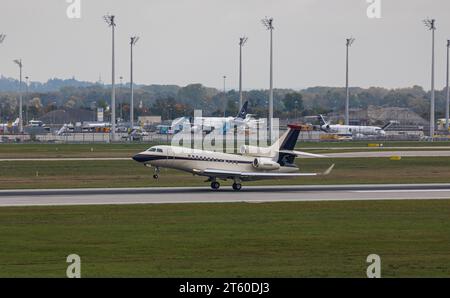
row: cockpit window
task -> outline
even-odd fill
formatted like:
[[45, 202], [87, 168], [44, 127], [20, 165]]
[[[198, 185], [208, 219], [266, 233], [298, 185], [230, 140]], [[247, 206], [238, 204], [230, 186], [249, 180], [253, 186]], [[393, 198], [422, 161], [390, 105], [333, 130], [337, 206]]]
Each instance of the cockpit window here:
[[152, 147], [154, 148], [150, 148], [146, 151], [151, 152], [156, 152], [163, 153], [163, 149], [159, 148], [156, 148]]

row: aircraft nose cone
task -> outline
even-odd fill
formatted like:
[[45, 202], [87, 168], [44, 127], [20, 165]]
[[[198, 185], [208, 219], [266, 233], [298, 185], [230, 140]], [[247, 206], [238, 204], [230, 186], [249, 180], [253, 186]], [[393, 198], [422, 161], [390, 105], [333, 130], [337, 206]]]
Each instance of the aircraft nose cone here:
[[144, 162], [145, 160], [145, 156], [141, 154], [137, 154], [135, 155], [131, 158], [137, 162]]

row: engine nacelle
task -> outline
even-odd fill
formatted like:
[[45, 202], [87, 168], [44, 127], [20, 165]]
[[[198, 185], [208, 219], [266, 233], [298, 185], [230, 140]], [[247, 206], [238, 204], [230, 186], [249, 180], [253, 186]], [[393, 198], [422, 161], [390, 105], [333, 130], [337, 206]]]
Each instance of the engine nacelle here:
[[279, 164], [276, 162], [275, 162], [269, 158], [255, 158], [252, 165], [253, 165], [254, 168], [261, 170], [276, 170], [280, 168], [280, 164]]
[[266, 147], [261, 147], [246, 145], [242, 145], [240, 148], [240, 152], [242, 155], [251, 156], [265, 156], [270, 157], [271, 155], [271, 153], [270, 148]]

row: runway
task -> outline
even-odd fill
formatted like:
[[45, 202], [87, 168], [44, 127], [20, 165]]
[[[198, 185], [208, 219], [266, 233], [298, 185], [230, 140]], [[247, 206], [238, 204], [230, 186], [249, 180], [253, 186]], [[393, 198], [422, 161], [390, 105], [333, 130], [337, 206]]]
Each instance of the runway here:
[[244, 202], [249, 203], [282, 202], [346, 201], [383, 200], [407, 200], [430, 199], [450, 199], [450, 184], [395, 184], [389, 185], [382, 184], [378, 185], [323, 185], [311, 186], [244, 186], [240, 192], [233, 192], [230, 187], [224, 186], [218, 191], [211, 191], [208, 185], [201, 187], [155, 188], [116, 188], [44, 190], [0, 190], [0, 207], [21, 206], [56, 206], [79, 205], [112, 205], [135, 204], [163, 204], [186, 203], [229, 203]]
[[324, 155], [330, 158], [365, 158], [376, 157], [380, 158], [385, 157], [387, 158], [392, 156], [411, 157], [450, 157], [450, 151], [448, 150], [421, 151], [400, 151], [402, 150], [396, 151], [386, 151], [371, 151], [355, 152], [329, 153], [324, 153]]
[[[434, 150], [429, 151], [411, 150], [397, 150], [387, 151], [383, 150], [379, 151], [369, 150], [365, 150], [360, 152], [351, 152], [329, 153], [322, 153], [325, 157], [330, 158], [370, 158], [368, 157], [388, 158], [392, 156], [411, 157], [450, 157], [450, 150]], [[132, 161], [131, 157], [70, 157], [48, 158], [0, 158], [0, 162], [5, 162], [18, 161], [22, 162], [29, 161], [49, 162], [68, 161], [125, 161], [127, 160]], [[304, 158], [314, 158], [312, 157], [301, 157]]]

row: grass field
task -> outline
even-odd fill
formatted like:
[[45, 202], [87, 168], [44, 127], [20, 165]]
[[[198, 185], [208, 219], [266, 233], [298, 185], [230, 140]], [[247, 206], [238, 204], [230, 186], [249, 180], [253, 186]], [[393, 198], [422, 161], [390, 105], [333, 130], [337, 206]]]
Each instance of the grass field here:
[[0, 208], [0, 277], [64, 277], [67, 267], [66, 256], [75, 253], [81, 256], [82, 277], [365, 277], [367, 255], [375, 253], [381, 257], [382, 277], [450, 277], [450, 200], [440, 201], [377, 201], [355, 202], [301, 202], [293, 203], [152, 205]]
[[[0, 159], [11, 158], [48, 158], [71, 157], [129, 157], [156, 144], [147, 144], [130, 144], [0, 144]], [[324, 148], [333, 147], [331, 148], [361, 147], [361, 149], [368, 149], [368, 143], [383, 143], [384, 148], [373, 148], [370, 150], [378, 150], [389, 149], [389, 147], [409, 147], [432, 146], [449, 146], [450, 150], [450, 142], [395, 142], [391, 141], [385, 142], [379, 141], [375, 142], [371, 141], [352, 141], [348, 142], [297, 142], [297, 149], [311, 151], [307, 148]], [[340, 152], [338, 149], [332, 152]], [[316, 151], [319, 152], [327, 152], [325, 151]]]
[[[204, 183], [205, 178], [178, 171], [167, 169], [162, 169], [158, 181], [152, 179], [153, 170], [142, 165], [130, 159], [130, 161], [125, 160], [111, 161], [8, 161], [0, 162], [0, 189], [23, 188], [67, 188], [90, 187], [117, 187], [172, 186], [203, 186], [208, 187], [208, 183]], [[274, 184], [337, 184], [386, 183], [446, 183], [450, 181], [450, 158], [436, 157], [409, 157], [396, 162], [385, 158], [351, 158], [331, 160], [327, 159], [298, 159], [297, 162], [303, 172], [322, 171], [329, 167], [331, 163], [336, 163], [335, 169], [328, 177], [303, 177], [294, 179], [270, 180], [255, 182], [247, 182], [243, 185]]]

